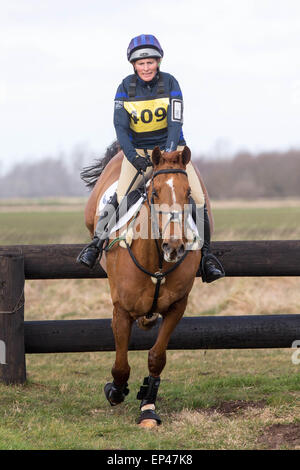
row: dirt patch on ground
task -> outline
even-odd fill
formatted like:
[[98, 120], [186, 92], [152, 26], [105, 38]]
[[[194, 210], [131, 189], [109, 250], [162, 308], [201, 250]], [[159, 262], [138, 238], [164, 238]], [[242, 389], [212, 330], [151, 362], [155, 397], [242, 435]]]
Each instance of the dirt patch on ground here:
[[266, 405], [265, 400], [255, 401], [232, 400], [234, 401], [229, 401], [223, 402], [216, 406], [206, 409], [205, 412], [210, 413], [217, 412], [221, 414], [227, 416], [225, 415], [231, 416], [234, 414], [239, 413], [245, 410], [254, 408], [259, 409], [263, 409]]
[[263, 434], [258, 440], [257, 443], [265, 448], [270, 450], [289, 449], [295, 449], [300, 450], [300, 424], [282, 424], [274, 424], [264, 429]]

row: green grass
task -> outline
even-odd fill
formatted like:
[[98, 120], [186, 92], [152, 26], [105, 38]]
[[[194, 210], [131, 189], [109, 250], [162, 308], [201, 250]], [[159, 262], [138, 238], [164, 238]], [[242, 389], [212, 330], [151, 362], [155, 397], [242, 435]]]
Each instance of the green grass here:
[[228, 239], [228, 235], [232, 235], [231, 239], [249, 240], [260, 239], [300, 239], [300, 205], [299, 207], [257, 208], [248, 208], [241, 209], [237, 208], [225, 209], [213, 209], [215, 227], [214, 240]]
[[46, 212], [24, 212], [0, 213], [0, 243], [4, 245], [7, 244], [45, 244], [68, 243], [68, 239], [70, 243], [84, 243], [89, 240], [89, 236], [84, 224], [84, 219], [83, 212], [62, 212], [48, 211]]
[[[138, 414], [138, 402], [135, 397], [145, 373], [146, 353], [130, 352], [132, 371], [130, 383], [131, 391], [124, 404], [112, 409], [106, 402], [102, 388], [109, 376], [109, 370], [114, 358], [114, 353], [101, 353], [38, 355], [28, 356], [28, 383], [24, 386], [0, 386], [1, 398], [0, 449], [179, 449], [256, 448], [256, 440], [267, 423], [282, 419], [289, 422], [292, 414], [296, 418], [300, 408], [294, 402], [300, 393], [300, 378], [298, 369], [292, 365], [288, 352], [283, 350], [269, 351], [209, 351], [204, 355], [203, 351], [169, 352], [167, 365], [163, 374], [157, 406], [164, 424], [157, 430], [143, 432], [134, 424]], [[232, 400], [255, 402], [264, 401], [263, 416], [255, 409], [228, 415], [213, 411], [213, 407]], [[228, 426], [232, 432], [228, 436]]]
[[[84, 224], [83, 210], [70, 210], [56, 211], [52, 208], [47, 211], [21, 212], [0, 212], [0, 244], [29, 244], [84, 243], [90, 239]], [[292, 207], [288, 208], [271, 208], [219, 209], [213, 210], [215, 227], [213, 239], [218, 240], [280, 239], [300, 239], [300, 207]]]
[[80, 205], [85, 205], [87, 200], [88, 196], [86, 197], [52, 197], [30, 198], [20, 198], [12, 199], [14, 198], [4, 199], [0, 199], [0, 208], [8, 208], [16, 210], [21, 207], [25, 209], [28, 207], [40, 207], [47, 206], [45, 207], [54, 206], [59, 207], [63, 206], [67, 206], [70, 208]]

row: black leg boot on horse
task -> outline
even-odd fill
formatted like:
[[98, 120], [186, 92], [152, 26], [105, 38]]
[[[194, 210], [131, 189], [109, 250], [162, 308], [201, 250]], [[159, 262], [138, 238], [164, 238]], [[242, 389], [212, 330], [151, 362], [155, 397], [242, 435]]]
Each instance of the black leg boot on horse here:
[[111, 405], [111, 406], [115, 406], [123, 402], [126, 396], [128, 395], [129, 391], [128, 387], [128, 383], [125, 384], [120, 386], [116, 385], [114, 381], [113, 382], [107, 383], [104, 388], [104, 392], [107, 399]]
[[155, 404], [157, 396], [158, 389], [160, 384], [160, 377], [155, 377], [149, 376], [144, 378], [144, 381], [137, 395], [137, 399], [142, 400], [140, 407], [141, 412], [140, 416], [136, 422], [144, 427], [153, 427], [153, 423], [159, 425], [161, 424], [161, 420], [159, 416], [155, 413]]
[[210, 241], [211, 237], [210, 228], [210, 223], [207, 208], [205, 204], [203, 209], [196, 209], [197, 213], [197, 224], [198, 226], [199, 220], [204, 222], [204, 242], [201, 250], [202, 254], [201, 265], [201, 274], [203, 282], [210, 283], [225, 276], [225, 272], [223, 267], [220, 261], [211, 253], [210, 248]]
[[77, 258], [76, 262], [82, 264], [92, 269], [95, 265], [99, 257], [99, 261], [100, 261], [104, 247], [104, 245], [109, 235], [109, 231], [108, 229], [109, 223], [118, 206], [117, 194], [115, 193], [110, 199], [104, 208], [100, 215], [96, 228], [94, 237], [91, 243], [86, 246], [80, 253]]

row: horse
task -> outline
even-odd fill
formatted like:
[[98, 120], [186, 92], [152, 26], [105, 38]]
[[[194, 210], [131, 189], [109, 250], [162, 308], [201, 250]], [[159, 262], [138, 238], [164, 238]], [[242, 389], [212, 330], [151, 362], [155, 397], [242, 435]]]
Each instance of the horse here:
[[[136, 320], [140, 328], [149, 329], [156, 323], [160, 313], [162, 320], [155, 343], [148, 353], [148, 375], [144, 380], [137, 397], [141, 401], [138, 425], [143, 428], [153, 428], [162, 423], [156, 411], [155, 405], [162, 372], [166, 363], [166, 350], [172, 333], [184, 314], [189, 296], [201, 261], [201, 246], [192, 251], [186, 250], [188, 239], [182, 217], [186, 205], [190, 204], [190, 187], [185, 169], [191, 158], [190, 148], [186, 147], [181, 151], [161, 153], [159, 147], [155, 147], [152, 154], [153, 170], [151, 178], [146, 186], [142, 205], [144, 217], [142, 222], [151, 234], [155, 225], [155, 236], [133, 238], [128, 236], [129, 229], [122, 238], [119, 231], [115, 237], [110, 237], [105, 255], [101, 259], [101, 265], [107, 272], [113, 306], [112, 328], [115, 342], [115, 361], [111, 370], [113, 381], [106, 384], [104, 388], [105, 396], [112, 407], [123, 402], [129, 392], [128, 385], [130, 370], [128, 359], [128, 349], [132, 325]], [[118, 179], [124, 153], [115, 145], [114, 152], [109, 152], [100, 170], [100, 176], [91, 170], [96, 168], [91, 167], [82, 172], [81, 176], [93, 189], [85, 209], [85, 224], [93, 237], [98, 218], [98, 207], [102, 196], [112, 183]], [[153, 211], [153, 207], [172, 207], [175, 201], [180, 210], [172, 211]], [[211, 212], [207, 192], [202, 180], [200, 180], [205, 194], [210, 216]]]

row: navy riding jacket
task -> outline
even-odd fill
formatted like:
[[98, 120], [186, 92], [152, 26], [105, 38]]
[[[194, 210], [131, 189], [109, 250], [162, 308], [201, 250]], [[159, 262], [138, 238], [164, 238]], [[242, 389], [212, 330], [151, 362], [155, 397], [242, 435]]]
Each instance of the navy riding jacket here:
[[141, 149], [152, 149], [156, 146], [159, 146], [161, 150], [172, 151], [176, 150], [178, 145], [185, 145], [185, 142], [182, 131], [183, 117], [183, 100], [181, 91], [178, 82], [172, 75], [159, 71], [153, 79], [149, 82], [145, 82], [137, 76], [136, 80], [135, 97], [129, 92], [130, 86], [133, 80], [134, 74], [126, 77], [119, 86], [115, 97], [114, 116], [114, 124], [118, 141], [128, 160], [132, 163], [136, 156], [136, 148]]

